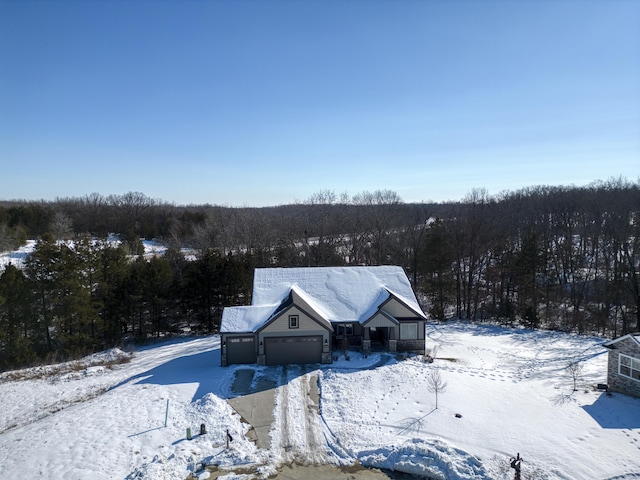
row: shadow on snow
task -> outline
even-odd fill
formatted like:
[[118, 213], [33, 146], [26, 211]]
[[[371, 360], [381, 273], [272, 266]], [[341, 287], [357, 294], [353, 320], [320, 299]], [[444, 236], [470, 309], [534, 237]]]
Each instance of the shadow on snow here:
[[335, 370], [345, 373], [377, 368], [397, 361], [391, 354], [371, 355], [369, 362], [357, 362], [351, 367], [342, 362], [326, 365], [298, 365], [258, 366], [254, 364], [221, 367], [221, 354], [220, 347], [191, 355], [184, 355], [167, 361], [151, 369], [125, 379], [109, 390], [113, 390], [126, 384], [150, 384], [157, 385], [198, 384], [191, 401], [195, 401], [212, 392], [219, 397], [225, 399], [278, 387], [288, 382], [291, 378], [303, 375], [314, 370]]
[[220, 348], [211, 350], [191, 355], [186, 355], [170, 360], [151, 369], [128, 378], [110, 389], [110, 391], [129, 383], [138, 384], [172, 385], [181, 384], [198, 384], [198, 387], [192, 398], [192, 402], [211, 392], [218, 393], [219, 378], [215, 375], [220, 373]]
[[611, 429], [635, 429], [640, 428], [640, 399], [636, 399], [622, 394], [616, 394], [610, 395], [606, 393], [602, 393], [592, 405], [586, 405], [582, 407], [602, 428]]

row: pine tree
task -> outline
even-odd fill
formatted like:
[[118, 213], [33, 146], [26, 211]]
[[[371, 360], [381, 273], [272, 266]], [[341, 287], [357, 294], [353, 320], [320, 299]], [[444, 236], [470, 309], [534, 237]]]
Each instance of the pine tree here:
[[31, 340], [33, 334], [31, 320], [32, 316], [31, 307], [31, 300], [26, 280], [21, 270], [12, 265], [8, 265], [0, 278], [0, 369], [16, 368], [28, 365], [36, 359], [37, 353]]

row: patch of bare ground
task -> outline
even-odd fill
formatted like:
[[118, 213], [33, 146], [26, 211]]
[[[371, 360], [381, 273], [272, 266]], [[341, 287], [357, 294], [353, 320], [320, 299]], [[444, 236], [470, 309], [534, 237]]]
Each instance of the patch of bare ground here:
[[110, 355], [98, 355], [78, 360], [55, 364], [42, 365], [23, 369], [4, 372], [0, 373], [0, 383], [15, 381], [21, 381], [33, 379], [59, 376], [75, 372], [81, 372], [91, 367], [98, 367], [103, 366], [111, 370], [118, 365], [129, 363], [132, 358], [132, 354], [118, 351]]

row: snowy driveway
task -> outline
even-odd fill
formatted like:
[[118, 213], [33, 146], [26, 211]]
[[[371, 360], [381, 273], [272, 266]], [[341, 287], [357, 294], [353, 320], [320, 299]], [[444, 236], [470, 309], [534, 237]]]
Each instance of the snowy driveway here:
[[335, 441], [322, 421], [319, 410], [318, 371], [308, 371], [304, 366], [289, 365], [278, 367], [269, 367], [261, 369], [242, 368], [236, 371], [232, 390], [241, 396], [229, 399], [229, 404], [252, 426], [255, 433], [258, 448], [268, 448], [271, 460], [277, 464], [297, 463], [303, 465], [315, 464], [320, 465], [324, 464], [343, 465], [349, 464], [354, 461], [343, 454], [336, 453], [341, 450], [335, 446]]

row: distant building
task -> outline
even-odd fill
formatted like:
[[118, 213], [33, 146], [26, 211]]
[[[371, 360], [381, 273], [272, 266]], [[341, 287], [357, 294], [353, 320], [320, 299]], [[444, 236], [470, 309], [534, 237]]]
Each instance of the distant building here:
[[403, 351], [424, 354], [426, 317], [420, 307], [407, 277], [402, 268], [394, 266], [370, 267], [256, 268], [254, 275], [252, 305], [224, 308], [220, 329], [222, 338], [222, 365], [253, 363], [264, 365], [317, 363], [332, 363], [332, 352], [356, 347], [368, 354], [373, 348], [392, 352]]
[[605, 347], [609, 349], [608, 358], [608, 387], [610, 391], [617, 392], [640, 398], [640, 333], [633, 333], [615, 339], [604, 344]]

